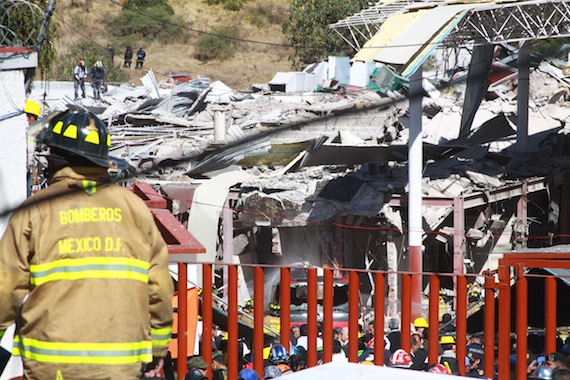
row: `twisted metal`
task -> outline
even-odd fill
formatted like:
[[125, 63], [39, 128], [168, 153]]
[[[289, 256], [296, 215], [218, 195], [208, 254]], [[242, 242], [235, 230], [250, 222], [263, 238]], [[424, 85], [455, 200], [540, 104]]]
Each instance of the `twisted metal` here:
[[22, 0], [0, 0], [0, 46], [5, 47], [26, 47], [30, 48], [35, 47], [40, 31], [42, 22], [44, 18], [44, 11], [38, 6], [30, 1]]

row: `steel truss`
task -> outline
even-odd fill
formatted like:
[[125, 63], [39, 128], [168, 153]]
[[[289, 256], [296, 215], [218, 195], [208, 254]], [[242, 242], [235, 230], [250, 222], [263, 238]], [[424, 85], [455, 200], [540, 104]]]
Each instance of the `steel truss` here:
[[[474, 3], [474, 8], [467, 12], [463, 19], [448, 38], [444, 40], [444, 45], [457, 45], [459, 40], [463, 44], [467, 39], [479, 43], [509, 43], [533, 39], [557, 38], [570, 36], [570, 2], [563, 0], [539, 0], [500, 4], [491, 3], [487, 6], [481, 7]], [[398, 12], [429, 5], [427, 1], [409, 1], [404, 0], [387, 3], [380, 2], [356, 14], [328, 26], [355, 50], [359, 51], [367, 40], [373, 37], [387, 18]], [[434, 2], [430, 1], [429, 6], [435, 6]]]

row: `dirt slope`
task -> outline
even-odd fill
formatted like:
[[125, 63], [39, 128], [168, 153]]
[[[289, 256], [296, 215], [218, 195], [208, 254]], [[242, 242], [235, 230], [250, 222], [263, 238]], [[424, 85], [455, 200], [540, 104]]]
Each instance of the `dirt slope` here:
[[[287, 19], [288, 0], [252, 0], [240, 11], [236, 12], [224, 10], [220, 5], [208, 6], [206, 2], [201, 0], [169, 0], [175, 12], [184, 19], [189, 35], [188, 40], [184, 43], [168, 45], [150, 41], [143, 42], [147, 55], [145, 66], [153, 69], [158, 81], [165, 80], [167, 72], [186, 71], [191, 77], [208, 76], [214, 81], [218, 79], [235, 90], [248, 89], [253, 83], [266, 83], [279, 71], [291, 71], [291, 63], [288, 58], [291, 53], [291, 49], [277, 45], [287, 45], [287, 41], [281, 31], [281, 23]], [[116, 52], [115, 64], [122, 63], [123, 48], [114, 41], [103, 22], [108, 15], [121, 12], [123, 0], [58, 0], [53, 20], [60, 25], [59, 35], [56, 43], [56, 50], [63, 52], [75, 43], [88, 39], [106, 47], [110, 42], [119, 47]], [[213, 33], [221, 26], [232, 26], [236, 28], [239, 38], [247, 41], [240, 42], [237, 54], [229, 60], [202, 62], [195, 58], [195, 47], [201, 32]], [[139, 86], [142, 72], [126, 69], [127, 75], [130, 81]], [[277, 22], [270, 22], [267, 13]]]

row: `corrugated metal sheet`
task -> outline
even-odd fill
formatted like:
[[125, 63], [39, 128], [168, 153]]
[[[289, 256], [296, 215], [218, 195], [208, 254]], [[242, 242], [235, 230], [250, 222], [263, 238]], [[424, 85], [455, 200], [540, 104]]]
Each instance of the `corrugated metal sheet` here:
[[361, 50], [354, 56], [353, 61], [360, 61], [367, 62], [372, 61], [384, 63], [390, 65], [403, 66], [407, 69], [402, 71], [404, 76], [409, 76], [419, 67], [444, 38], [451, 33], [464, 16], [468, 10], [485, 4], [463, 4], [439, 6], [428, 9], [420, 9], [416, 11], [396, 14], [387, 19], [375, 36], [367, 42]]

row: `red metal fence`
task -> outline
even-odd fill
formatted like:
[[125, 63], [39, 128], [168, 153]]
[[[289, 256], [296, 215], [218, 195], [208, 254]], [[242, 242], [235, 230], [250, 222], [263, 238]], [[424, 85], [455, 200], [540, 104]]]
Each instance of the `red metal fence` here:
[[[425, 284], [429, 284], [427, 315], [429, 326], [439, 326], [440, 283], [443, 279], [452, 280], [455, 285], [455, 327], [458, 362], [464, 364], [468, 331], [468, 285], [477, 279], [483, 286], [484, 373], [486, 377], [494, 378], [497, 370], [499, 379], [510, 379], [511, 338], [516, 336], [516, 356], [525, 360], [517, 360], [517, 379], [527, 379], [526, 367], [528, 320], [528, 274], [525, 268], [570, 268], [570, 253], [535, 253], [531, 254], [507, 254], [499, 262], [499, 270], [485, 275], [458, 275], [443, 273], [372, 272], [374, 287], [373, 301], [375, 336], [375, 342], [383, 342], [386, 303], [387, 275], [397, 275], [401, 291], [398, 299], [401, 324], [401, 344], [408, 352], [410, 345], [411, 321], [418, 315], [411, 315], [411, 295], [409, 291], [413, 276], [421, 276]], [[339, 273], [349, 281], [349, 338], [348, 357], [350, 362], [358, 362], [358, 349], [359, 319], [361, 311], [359, 292], [362, 280], [368, 276], [369, 271], [354, 269], [325, 269], [307, 268], [308, 292], [308, 338], [307, 363], [309, 367], [317, 365], [318, 360], [316, 342], [318, 331], [317, 295], [318, 289], [317, 271], [322, 271], [323, 290], [322, 299], [322, 338], [323, 342], [322, 359], [325, 363], [332, 360], [333, 300], [333, 280]], [[264, 320], [265, 310], [257, 305], [264, 305], [265, 273], [269, 268], [280, 271], [280, 284], [290, 284], [292, 268], [255, 265], [241, 265], [245, 267], [253, 267], [254, 321], [252, 353], [254, 368], [261, 376], [263, 372]], [[239, 265], [227, 265], [227, 290], [228, 374], [230, 379], [237, 379], [238, 370], [238, 273]], [[556, 342], [558, 321], [556, 312], [558, 302], [556, 289], [559, 276], [541, 275], [545, 282], [544, 305], [545, 353], [556, 351]], [[209, 337], [213, 324], [213, 281], [214, 271], [220, 264], [194, 264], [178, 263], [180, 279], [187, 277], [187, 265], [201, 265], [203, 282], [202, 304], [203, 336]], [[280, 326], [285, 326], [279, 340], [285, 347], [289, 347], [290, 305], [290, 290], [288, 286], [280, 286]], [[186, 357], [186, 330], [185, 321], [186, 289], [180, 288], [179, 295], [179, 357]], [[438, 354], [439, 328], [429, 328], [428, 339], [428, 363], [437, 363]], [[205, 362], [211, 363], [212, 339], [203, 339], [201, 348]], [[178, 379], [183, 379], [187, 369], [183, 359], [177, 363]], [[374, 355], [375, 365], [383, 365], [384, 355]], [[465, 376], [465, 367], [460, 365], [460, 372]], [[515, 325], [511, 326], [511, 316], [515, 316]], [[515, 296], [510, 295], [517, 283]]]

